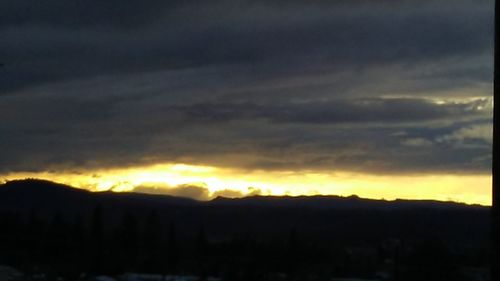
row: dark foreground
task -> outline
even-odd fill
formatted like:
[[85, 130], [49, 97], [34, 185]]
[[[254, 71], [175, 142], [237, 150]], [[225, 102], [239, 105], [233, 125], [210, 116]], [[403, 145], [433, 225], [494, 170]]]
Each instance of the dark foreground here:
[[22, 280], [93, 280], [104, 275], [123, 280], [274, 280], [456, 280], [488, 280], [489, 240], [489, 208], [485, 207], [427, 201], [386, 201], [366, 200], [355, 197], [256, 197], [241, 199], [228, 199], [220, 198], [207, 202], [165, 196], [124, 193], [92, 193], [44, 181], [28, 180], [8, 183], [0, 187], [0, 276], [2, 279], [2, 268], [14, 268], [23, 274], [8, 278]]

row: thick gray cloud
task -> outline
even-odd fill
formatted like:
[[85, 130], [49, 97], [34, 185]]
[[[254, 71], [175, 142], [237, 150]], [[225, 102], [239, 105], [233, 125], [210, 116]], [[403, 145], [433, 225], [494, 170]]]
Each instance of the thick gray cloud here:
[[[0, 7], [0, 55], [7, 65], [2, 85], [8, 89], [23, 87], [27, 85], [76, 77], [86, 77], [111, 73], [135, 73], [154, 70], [234, 64], [239, 65], [249, 71], [256, 65], [253, 75], [289, 76], [289, 72], [299, 73], [329, 69], [341, 70], [354, 68], [360, 70], [372, 65], [396, 63], [410, 66], [417, 61], [428, 61], [479, 55], [491, 52], [492, 1], [458, 1], [451, 6], [448, 1], [404, 1], [396, 5], [393, 1], [331, 1], [313, 4], [300, 1], [287, 5], [280, 1], [203, 1], [151, 1], [146, 4], [139, 1], [46, 1], [42, 4], [35, 1], [3, 1]], [[485, 72], [481, 79], [489, 79], [490, 75]]]
[[284, 102], [280, 104], [269, 104], [261, 105], [250, 103], [230, 104], [226, 103], [220, 104], [213, 103], [199, 104], [169, 109], [177, 112], [190, 120], [197, 120], [201, 122], [225, 122], [240, 119], [268, 119], [273, 122], [283, 123], [310, 124], [355, 123], [393, 123], [416, 122], [435, 121], [441, 119], [457, 119], [479, 117], [484, 116], [483, 108], [489, 107], [492, 102], [486, 99], [464, 103], [437, 104], [424, 99], [394, 98], [385, 99], [376, 98], [370, 99], [322, 101], [294, 103]]
[[152, 1], [21, 1], [0, 1], [0, 61], [5, 64], [0, 70], [0, 147], [4, 148], [0, 160], [0, 171], [11, 171], [129, 166], [164, 161], [175, 161], [254, 169], [295, 169], [352, 170], [368, 172], [489, 172], [490, 146], [486, 132], [491, 123], [492, 45], [493, 1], [471, 0], [443, 1]]

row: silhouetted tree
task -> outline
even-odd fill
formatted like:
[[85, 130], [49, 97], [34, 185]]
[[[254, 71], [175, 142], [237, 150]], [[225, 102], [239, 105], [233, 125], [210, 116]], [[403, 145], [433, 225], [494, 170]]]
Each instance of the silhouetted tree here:
[[176, 229], [175, 222], [171, 221], [169, 227], [168, 239], [167, 246], [167, 271], [174, 274], [177, 274], [178, 269], [179, 257], [179, 245], [178, 245]]
[[90, 267], [90, 272], [95, 273], [101, 273], [103, 269], [104, 249], [104, 233], [103, 226], [102, 209], [99, 204], [94, 210], [92, 217], [89, 243], [89, 247]]
[[124, 271], [132, 271], [137, 269], [137, 263], [139, 254], [140, 256], [139, 245], [139, 240], [138, 223], [136, 218], [133, 214], [129, 212], [124, 212], [121, 223], [119, 227], [116, 232], [115, 245], [115, 254], [117, 257], [115, 258], [118, 263], [119, 270]]
[[285, 252], [286, 269], [289, 275], [295, 275], [297, 272], [298, 268], [300, 265], [299, 259], [300, 257], [300, 251], [298, 238], [297, 229], [294, 227], [290, 229], [288, 236]]
[[30, 212], [25, 230], [26, 243], [28, 259], [28, 266], [31, 267], [35, 264], [40, 262], [41, 248], [41, 238], [43, 235], [43, 223], [37, 214], [36, 210], [32, 209], [31, 208]]
[[144, 260], [143, 268], [146, 272], [150, 272], [159, 273], [161, 270], [160, 261], [160, 257], [162, 246], [161, 240], [162, 232], [160, 220], [157, 212], [158, 211], [154, 210], [149, 213], [145, 223], [143, 234]]
[[197, 235], [196, 244], [196, 251], [198, 256], [204, 257], [207, 253], [208, 247], [208, 243], [205, 230], [204, 225], [201, 225]]
[[83, 272], [84, 268], [83, 265], [84, 261], [83, 257], [85, 257], [86, 242], [85, 235], [86, 237], [86, 232], [82, 216], [80, 214], [76, 214], [70, 228], [69, 238], [70, 240], [71, 260], [73, 262], [74, 266], [75, 273]]
[[393, 263], [394, 261], [393, 268], [393, 281], [399, 281], [400, 277], [399, 278], [400, 273], [401, 259], [400, 255], [401, 247], [401, 242], [400, 240], [396, 240], [395, 243], [393, 250]]
[[197, 235], [196, 242], [196, 254], [198, 266], [197, 265], [200, 278], [202, 279], [206, 278], [207, 270], [207, 263], [208, 245], [208, 241], [207, 239], [205, 230], [204, 225], [201, 225]]
[[2, 262], [7, 264], [11, 264], [19, 262], [20, 258], [18, 250], [20, 244], [20, 233], [22, 233], [22, 230], [20, 226], [20, 221], [18, 217], [19, 216], [12, 212], [6, 212], [2, 214], [2, 219], [0, 235], [0, 242], [1, 244], [0, 249], [0, 253], [3, 253]]
[[44, 250], [46, 262], [48, 262], [49, 268], [48, 273], [56, 276], [64, 272], [65, 273], [67, 272], [68, 254], [68, 226], [64, 219], [59, 211], [57, 211], [54, 216], [47, 229], [45, 236]]
[[457, 280], [454, 275], [455, 269], [454, 271], [452, 257], [448, 247], [441, 238], [435, 235], [427, 235], [423, 237], [420, 242], [415, 245], [415, 250], [411, 258], [411, 263], [414, 267], [414, 271], [411, 275], [410, 280], [427, 280], [431, 281], [438, 280]]
[[67, 224], [61, 215], [60, 211], [57, 211], [47, 231], [48, 248], [47, 251], [54, 255], [57, 261], [59, 261], [64, 258], [63, 256], [65, 251], [67, 250], [67, 245], [68, 233]]

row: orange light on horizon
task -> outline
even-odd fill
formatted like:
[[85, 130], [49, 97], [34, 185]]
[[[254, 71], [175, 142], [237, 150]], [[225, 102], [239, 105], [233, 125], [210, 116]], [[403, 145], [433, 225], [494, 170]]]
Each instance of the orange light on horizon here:
[[37, 172], [33, 173], [21, 172], [0, 175], [0, 179], [9, 180], [27, 178], [39, 178], [58, 182], [93, 191], [100, 191], [111, 190], [116, 192], [133, 191], [141, 187], [149, 187], [154, 188], [155, 192], [168, 194], [174, 188], [181, 186], [195, 186], [207, 189], [209, 195], [208, 199], [221, 194], [228, 194], [232, 197], [236, 197], [259, 194], [264, 195], [288, 195], [292, 196], [307, 195], [333, 195], [346, 196], [355, 195], [366, 198], [391, 200], [400, 199], [407, 199], [453, 201], [471, 204], [491, 205], [491, 175], [465, 175], [443, 174], [421, 175], [376, 175], [343, 171], [332, 172], [298, 171], [273, 171], [232, 169], [181, 163], [166, 163], [140, 167], [71, 172], [64, 171], [58, 172]]

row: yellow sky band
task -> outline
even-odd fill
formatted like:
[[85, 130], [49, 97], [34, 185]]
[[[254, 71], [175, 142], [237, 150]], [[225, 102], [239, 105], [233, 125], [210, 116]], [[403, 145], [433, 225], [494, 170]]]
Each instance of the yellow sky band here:
[[354, 194], [366, 198], [394, 200], [395, 199], [428, 199], [444, 201], [453, 201], [471, 204], [491, 205], [491, 175], [456, 175], [452, 174], [416, 175], [376, 175], [348, 172], [278, 171], [267, 171], [257, 170], [253, 171], [171, 163], [148, 166], [117, 169], [56, 172], [19, 172], [0, 175], [0, 179], [9, 180], [27, 178], [40, 178], [58, 182], [93, 191], [113, 190], [117, 192], [126, 191], [141, 191], [145, 190], [168, 194], [178, 186], [194, 186], [206, 189], [209, 199], [219, 195], [230, 197], [238, 197], [250, 194], [273, 195], [332, 195], [349, 196]]

